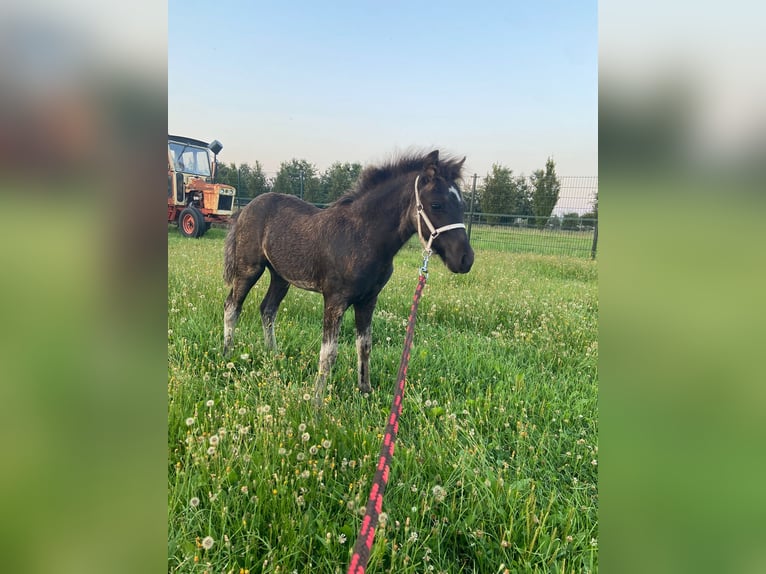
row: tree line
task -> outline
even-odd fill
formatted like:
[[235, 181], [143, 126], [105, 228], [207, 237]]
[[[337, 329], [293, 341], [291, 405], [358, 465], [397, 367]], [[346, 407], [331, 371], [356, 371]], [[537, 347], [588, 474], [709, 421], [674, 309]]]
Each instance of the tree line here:
[[[567, 213], [562, 216], [551, 216], [559, 197], [561, 186], [554, 160], [549, 157], [544, 169], [535, 170], [531, 176], [515, 175], [511, 169], [500, 164], [493, 164], [492, 169], [477, 187], [474, 198], [469, 179], [464, 187], [464, 197], [468, 206], [472, 206], [474, 213], [485, 214], [484, 220], [491, 224], [505, 224], [543, 227], [548, 226], [573, 229], [598, 217], [597, 200], [592, 211], [581, 216], [577, 213]], [[238, 166], [234, 163], [217, 165], [216, 181], [234, 186], [240, 199], [250, 199], [267, 192], [275, 192], [295, 195], [311, 203], [320, 204], [331, 203], [353, 187], [363, 168], [360, 163], [336, 162], [322, 173], [308, 160], [295, 158], [281, 164], [276, 176], [269, 178], [265, 174], [259, 161], [252, 165], [244, 162]]]
[[234, 186], [237, 190], [237, 197], [246, 199], [252, 198], [267, 192], [275, 192], [295, 195], [310, 203], [321, 204], [331, 203], [353, 187], [362, 171], [362, 165], [358, 163], [345, 163], [337, 162], [321, 173], [314, 165], [303, 159], [293, 159], [287, 162], [282, 162], [276, 176], [267, 178], [259, 161], [252, 165], [244, 162], [238, 166], [234, 163], [217, 165], [216, 182]]

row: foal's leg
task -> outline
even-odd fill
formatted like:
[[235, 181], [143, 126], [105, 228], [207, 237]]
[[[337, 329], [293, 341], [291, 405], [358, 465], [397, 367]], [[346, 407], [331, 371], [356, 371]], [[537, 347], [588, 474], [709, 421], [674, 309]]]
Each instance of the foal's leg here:
[[354, 304], [356, 332], [356, 344], [358, 359], [358, 387], [361, 393], [370, 393], [372, 390], [370, 382], [369, 360], [372, 341], [372, 316], [376, 305], [377, 297], [371, 301], [361, 304]]
[[232, 283], [232, 286], [224, 305], [224, 345], [223, 352], [225, 356], [229, 355], [232, 349], [233, 341], [233, 335], [242, 307], [243, 303], [251, 289], [261, 276], [264, 270], [263, 265], [253, 269], [252, 273], [236, 277]]
[[345, 302], [332, 302], [325, 298], [324, 308], [323, 331], [322, 343], [320, 351], [319, 366], [315, 384], [315, 393], [314, 400], [315, 406], [320, 407], [323, 402], [324, 391], [327, 379], [330, 373], [337, 356], [338, 348], [338, 338], [341, 320], [344, 313], [348, 306]]
[[270, 285], [260, 307], [265, 343], [267, 348], [273, 351], [277, 350], [274, 328], [277, 312], [281, 302], [287, 294], [290, 284], [283, 278], [270, 268]]

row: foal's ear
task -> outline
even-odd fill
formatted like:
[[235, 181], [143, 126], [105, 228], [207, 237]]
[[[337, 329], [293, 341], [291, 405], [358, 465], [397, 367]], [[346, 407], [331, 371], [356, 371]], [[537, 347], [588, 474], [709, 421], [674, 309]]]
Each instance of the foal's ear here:
[[437, 169], [439, 157], [439, 150], [434, 150], [425, 158], [425, 162], [424, 173], [427, 179], [431, 179], [435, 176]]

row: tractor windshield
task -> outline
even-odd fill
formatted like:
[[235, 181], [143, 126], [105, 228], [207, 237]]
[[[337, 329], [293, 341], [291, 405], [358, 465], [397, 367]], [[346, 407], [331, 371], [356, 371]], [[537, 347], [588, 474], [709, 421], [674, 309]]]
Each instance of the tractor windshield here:
[[210, 159], [207, 148], [205, 148], [174, 142], [169, 142], [169, 147], [172, 160], [176, 171], [191, 174], [207, 177], [211, 175], [210, 166]]

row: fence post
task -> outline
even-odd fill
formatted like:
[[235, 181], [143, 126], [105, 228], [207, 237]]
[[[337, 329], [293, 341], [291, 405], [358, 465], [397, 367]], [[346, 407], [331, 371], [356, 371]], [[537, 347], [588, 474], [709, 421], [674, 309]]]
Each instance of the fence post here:
[[595, 259], [596, 255], [598, 239], [598, 220], [596, 217], [594, 224], [594, 232], [592, 245], [591, 250], [591, 259]]
[[473, 181], [471, 198], [469, 210], [469, 219], [467, 229], [467, 233], [469, 242], [471, 238], [471, 231], [474, 212], [474, 202], [476, 190], [476, 184], [477, 174], [473, 173]]

